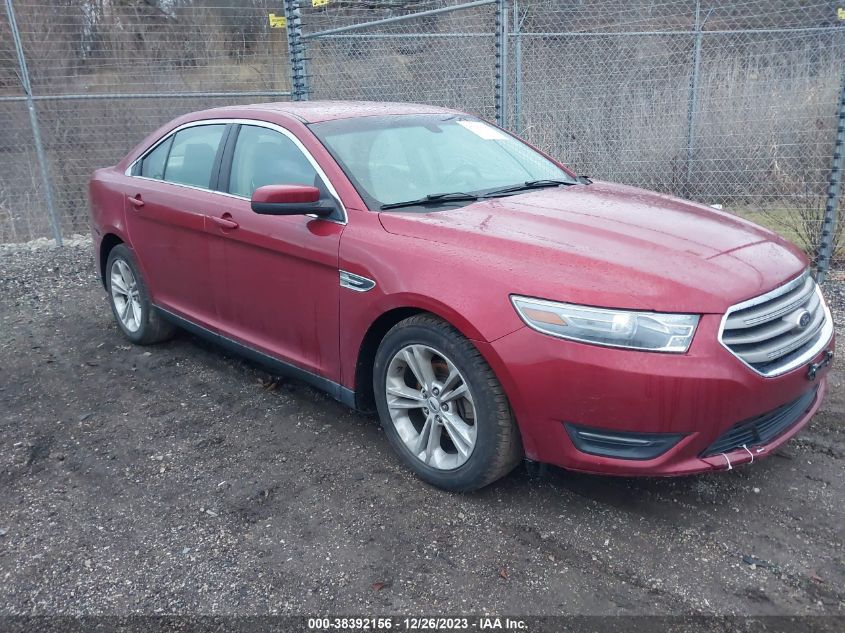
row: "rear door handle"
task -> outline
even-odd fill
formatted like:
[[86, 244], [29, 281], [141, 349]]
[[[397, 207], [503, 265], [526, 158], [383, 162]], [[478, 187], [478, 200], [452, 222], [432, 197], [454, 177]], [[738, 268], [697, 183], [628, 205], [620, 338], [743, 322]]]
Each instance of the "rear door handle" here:
[[128, 197], [129, 202], [135, 206], [137, 208], [143, 207], [145, 203], [144, 202], [141, 197], [141, 194], [137, 194], [136, 196], [132, 197]]
[[209, 216], [212, 221], [216, 224], [222, 228], [227, 229], [236, 229], [240, 226], [236, 221], [223, 217], [219, 217]]

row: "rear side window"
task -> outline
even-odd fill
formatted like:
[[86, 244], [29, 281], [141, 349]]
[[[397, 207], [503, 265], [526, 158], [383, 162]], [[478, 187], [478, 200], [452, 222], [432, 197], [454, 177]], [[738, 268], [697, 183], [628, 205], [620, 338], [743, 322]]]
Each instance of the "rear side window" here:
[[160, 180], [163, 179], [165, 165], [170, 147], [174, 138], [171, 136], [157, 147], [145, 157], [143, 158], [141, 166], [140, 175], [144, 177]]
[[233, 157], [229, 185], [229, 193], [249, 198], [256, 188], [267, 185], [278, 184], [295, 184], [315, 186], [323, 190], [322, 183], [312, 165], [295, 143], [286, 136], [274, 130], [255, 126], [243, 125], [238, 135]]
[[163, 175], [163, 179], [168, 182], [189, 185], [204, 188], [210, 188], [211, 177], [216, 155], [225, 129], [225, 124], [214, 124], [190, 127], [176, 133], [166, 163]]

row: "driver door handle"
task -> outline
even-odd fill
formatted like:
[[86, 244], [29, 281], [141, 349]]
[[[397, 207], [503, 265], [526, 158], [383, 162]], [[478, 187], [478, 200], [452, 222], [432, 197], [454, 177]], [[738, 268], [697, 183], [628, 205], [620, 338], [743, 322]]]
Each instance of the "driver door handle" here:
[[237, 229], [240, 225], [235, 221], [226, 217], [221, 217], [209, 216], [212, 221], [220, 227], [226, 229]]

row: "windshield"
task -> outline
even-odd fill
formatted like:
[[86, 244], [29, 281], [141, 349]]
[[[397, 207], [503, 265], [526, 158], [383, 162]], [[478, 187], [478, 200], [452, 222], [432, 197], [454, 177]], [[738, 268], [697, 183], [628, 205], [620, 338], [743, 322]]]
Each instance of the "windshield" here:
[[[341, 119], [312, 124], [311, 129], [334, 157], [371, 209], [448, 193], [479, 194], [541, 180], [559, 180], [575, 184], [574, 177], [516, 138], [478, 119], [462, 115], [431, 114], [427, 115], [402, 115]], [[442, 199], [444, 203], [454, 204], [459, 201], [453, 196]]]

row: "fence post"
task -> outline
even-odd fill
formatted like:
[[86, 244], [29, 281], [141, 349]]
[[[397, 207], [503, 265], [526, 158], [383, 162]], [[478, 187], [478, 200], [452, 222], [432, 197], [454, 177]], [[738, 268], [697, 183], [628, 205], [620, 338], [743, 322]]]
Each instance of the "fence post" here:
[[519, 7], [518, 0], [513, 0], [513, 18], [514, 40], [514, 92], [513, 125], [514, 131], [519, 135], [522, 131], [522, 117], [521, 113], [522, 97], [522, 36], [521, 32], [522, 24], [522, 20], [519, 14]]
[[686, 176], [684, 185], [685, 189], [685, 195], [689, 197], [692, 193], [691, 181], [696, 139], [695, 134], [695, 126], [698, 115], [698, 90], [700, 78], [700, 69], [703, 25], [707, 18], [701, 21], [701, 11], [700, 0], [696, 0], [694, 26], [695, 35], [693, 59], [693, 67], [688, 98], [687, 135], [686, 141], [687, 147]]
[[817, 262], [817, 279], [819, 283], [823, 282], [829, 269], [835, 238], [839, 199], [841, 192], [841, 186], [843, 167], [843, 155], [845, 151], [845, 74], [843, 76], [837, 112], [835, 139], [825, 209], [825, 213], [821, 229], [820, 240]]
[[298, 0], [284, 0], [284, 10], [288, 40], [288, 52], [291, 77], [291, 84], [292, 100], [297, 101], [308, 100], [309, 89], [306, 71], [305, 44], [302, 38], [302, 26], [301, 13]]
[[14, 11], [12, 0], [6, 0], [7, 14], [12, 34], [20, 71], [20, 79], [25, 95], [42, 182], [48, 212], [54, 239], [58, 247], [63, 245], [61, 230], [56, 212], [46, 156], [43, 146], [38, 119], [33, 97], [30, 79]]
[[507, 99], [508, 67], [508, 0], [496, 0], [496, 70], [495, 101], [496, 121], [499, 126], [506, 128], [508, 116]]

